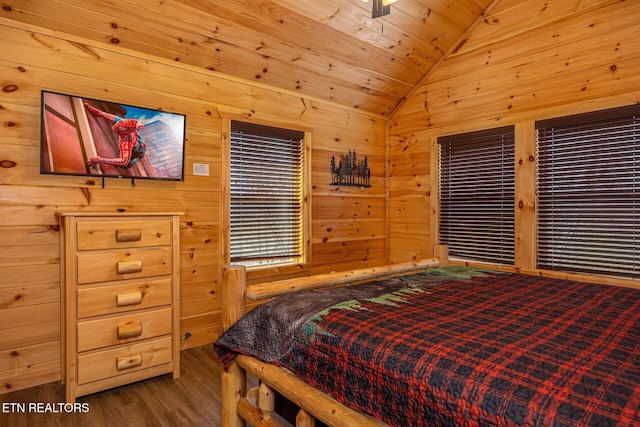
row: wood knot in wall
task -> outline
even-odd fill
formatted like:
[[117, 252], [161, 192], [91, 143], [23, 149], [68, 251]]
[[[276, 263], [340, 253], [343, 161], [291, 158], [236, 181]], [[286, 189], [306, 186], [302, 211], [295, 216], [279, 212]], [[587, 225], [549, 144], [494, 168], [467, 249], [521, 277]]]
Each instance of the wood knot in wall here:
[[17, 165], [15, 162], [8, 160], [0, 160], [0, 167], [5, 168], [11, 168], [16, 166]]

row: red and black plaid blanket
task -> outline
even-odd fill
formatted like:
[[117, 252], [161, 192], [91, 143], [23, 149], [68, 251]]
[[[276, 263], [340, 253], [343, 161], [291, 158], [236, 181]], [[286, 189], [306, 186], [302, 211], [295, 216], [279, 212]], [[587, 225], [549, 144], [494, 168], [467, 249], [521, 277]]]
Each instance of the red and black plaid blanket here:
[[353, 408], [395, 426], [640, 426], [640, 290], [505, 273], [499, 273], [462, 268], [445, 268], [392, 280], [398, 287], [377, 296], [344, 300], [316, 313], [307, 319], [277, 364], [286, 367], [307, 382]]

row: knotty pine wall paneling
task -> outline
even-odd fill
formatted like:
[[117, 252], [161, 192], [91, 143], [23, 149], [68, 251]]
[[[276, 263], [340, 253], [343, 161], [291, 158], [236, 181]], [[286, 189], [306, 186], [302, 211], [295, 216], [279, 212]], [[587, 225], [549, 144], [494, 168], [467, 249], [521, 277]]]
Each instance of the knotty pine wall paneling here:
[[[220, 332], [220, 289], [222, 257], [221, 229], [227, 221], [222, 217], [221, 166], [221, 115], [230, 114], [277, 125], [292, 123], [312, 129], [312, 261], [305, 274], [386, 264], [386, 176], [385, 119], [281, 91], [207, 70], [127, 50], [111, 43], [101, 43], [27, 24], [1, 19], [0, 24], [0, 124], [0, 295], [0, 394], [60, 379], [60, 240], [56, 211], [158, 211], [185, 212], [180, 221], [181, 335], [189, 330], [191, 337], [182, 341], [182, 349], [214, 342]], [[187, 114], [185, 182], [180, 183], [137, 180], [133, 189], [129, 180], [106, 179], [104, 189], [100, 180], [83, 177], [59, 177], [39, 174], [40, 93], [42, 89], [183, 113]], [[373, 187], [366, 189], [330, 186], [329, 158], [343, 152], [356, 148], [360, 154], [368, 156], [373, 174]], [[193, 176], [193, 163], [207, 163], [210, 168], [210, 176]], [[277, 271], [269, 278], [278, 279]]]
[[535, 120], [640, 103], [640, 2], [596, 0], [588, 1], [566, 0], [557, 2], [504, 0], [497, 3], [491, 11], [441, 64], [419, 84], [389, 122], [389, 192], [390, 231], [389, 240], [390, 262], [398, 262], [430, 256], [433, 243], [437, 242], [437, 212], [432, 205], [437, 201], [436, 140], [440, 136], [509, 125], [516, 125], [516, 232], [516, 267], [526, 269], [535, 268]]

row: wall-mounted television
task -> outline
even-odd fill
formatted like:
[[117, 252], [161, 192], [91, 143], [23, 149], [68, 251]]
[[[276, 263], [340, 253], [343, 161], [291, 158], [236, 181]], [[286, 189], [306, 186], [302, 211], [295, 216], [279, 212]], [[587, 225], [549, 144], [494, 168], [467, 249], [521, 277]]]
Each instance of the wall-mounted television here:
[[90, 176], [99, 178], [103, 177], [184, 181], [184, 163], [186, 115], [42, 90], [41, 95], [41, 173], [49, 174]]

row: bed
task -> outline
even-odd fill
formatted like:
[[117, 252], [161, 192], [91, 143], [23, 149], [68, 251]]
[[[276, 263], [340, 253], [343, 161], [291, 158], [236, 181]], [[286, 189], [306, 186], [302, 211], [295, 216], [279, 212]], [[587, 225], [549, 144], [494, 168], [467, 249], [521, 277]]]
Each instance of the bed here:
[[[640, 289], [465, 267], [440, 266], [437, 258], [420, 262], [246, 287], [243, 268], [225, 269], [223, 326], [226, 330], [213, 346], [224, 367], [222, 378], [223, 426], [274, 426], [279, 424], [272, 417], [274, 396], [278, 392], [301, 408], [296, 420], [298, 426], [313, 426], [317, 419], [330, 426], [640, 426]], [[254, 299], [271, 299], [245, 315], [244, 296]], [[260, 387], [246, 391], [245, 380], [247, 371], [260, 379]], [[320, 288], [357, 282], [348, 286]]]

